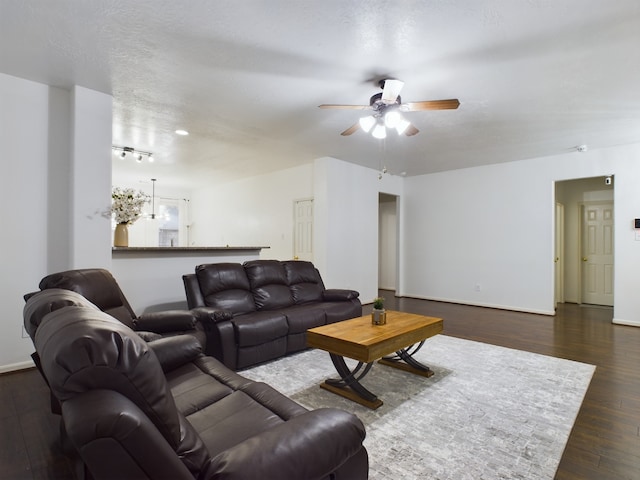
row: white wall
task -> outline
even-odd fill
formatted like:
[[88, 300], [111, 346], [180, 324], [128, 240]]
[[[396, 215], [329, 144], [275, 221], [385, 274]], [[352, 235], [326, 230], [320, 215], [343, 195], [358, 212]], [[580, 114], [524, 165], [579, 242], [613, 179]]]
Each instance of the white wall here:
[[38, 280], [47, 269], [48, 249], [47, 243], [48, 233], [48, 204], [47, 199], [49, 90], [47, 86], [0, 74], [0, 139], [2, 162], [0, 216], [3, 221], [0, 252], [2, 267], [2, 285], [0, 289], [0, 366], [26, 362], [33, 349], [31, 339], [22, 337], [22, 295], [36, 288]]
[[314, 232], [315, 264], [319, 269], [328, 288], [347, 288], [359, 290], [362, 303], [369, 303], [377, 296], [378, 282], [378, 206], [379, 192], [402, 195], [402, 177], [385, 175], [379, 180], [377, 171], [332, 158], [326, 157], [315, 160], [314, 181]]
[[75, 86], [71, 93], [71, 186], [70, 190], [72, 211], [70, 236], [71, 260], [70, 269], [95, 267], [110, 268], [111, 262], [111, 250], [110, 221], [103, 213], [110, 207], [111, 186], [112, 100], [110, 95]]
[[23, 294], [36, 290], [39, 281], [45, 274], [90, 262], [99, 266], [110, 264], [109, 238], [103, 239], [100, 232], [108, 228], [108, 220], [92, 218], [97, 210], [108, 205], [109, 197], [102, 199], [99, 192], [110, 189], [110, 160], [104, 165], [110, 149], [110, 122], [104, 121], [110, 116], [111, 102], [109, 96], [81, 89], [71, 92], [0, 73], [0, 136], [2, 171], [0, 178], [1, 203], [0, 214], [5, 226], [1, 236], [0, 255], [3, 271], [0, 292], [0, 372], [30, 366], [29, 356], [33, 349], [31, 340], [22, 336]]
[[261, 258], [284, 260], [293, 258], [293, 210], [294, 200], [313, 197], [313, 164], [308, 164], [272, 173], [248, 178], [220, 186], [205, 188], [194, 191], [191, 203], [192, 220], [191, 227], [192, 246], [270, 246], [261, 252]]
[[635, 265], [640, 264], [640, 242], [635, 241], [632, 219], [640, 216], [640, 190], [636, 187], [640, 176], [640, 144], [520, 161], [408, 178], [405, 185], [405, 234], [401, 249], [405, 253], [402, 294], [411, 296], [549, 314], [553, 314], [553, 247], [554, 181], [615, 174], [615, 237], [615, 295], [614, 316], [616, 321], [640, 325], [640, 300], [636, 294]]

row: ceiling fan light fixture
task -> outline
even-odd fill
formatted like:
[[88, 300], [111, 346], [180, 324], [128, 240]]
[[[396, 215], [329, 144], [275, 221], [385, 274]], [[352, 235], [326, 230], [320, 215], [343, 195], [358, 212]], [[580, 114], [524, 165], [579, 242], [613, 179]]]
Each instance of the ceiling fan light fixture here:
[[366, 116], [368, 117], [363, 117], [359, 119], [359, 123], [362, 130], [368, 133], [374, 125], [376, 122], [375, 118], [372, 116]]
[[382, 124], [377, 124], [374, 129], [373, 128], [372, 135], [373, 137], [378, 139], [382, 139], [386, 138], [386, 129], [384, 125]]
[[403, 134], [409, 126], [410, 124], [411, 123], [403, 118], [401, 118], [399, 122], [395, 125], [395, 128], [398, 134], [399, 135]]
[[385, 114], [384, 119], [384, 123], [387, 128], [396, 128], [399, 123], [403, 119], [400, 113], [396, 110], [392, 110]]

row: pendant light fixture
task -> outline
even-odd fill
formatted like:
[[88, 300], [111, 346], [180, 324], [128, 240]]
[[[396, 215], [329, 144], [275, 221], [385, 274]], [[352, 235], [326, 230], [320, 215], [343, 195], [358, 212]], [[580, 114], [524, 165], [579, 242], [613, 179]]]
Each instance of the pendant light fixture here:
[[154, 178], [151, 179], [152, 183], [152, 208], [151, 219], [155, 219], [155, 182], [158, 180]]

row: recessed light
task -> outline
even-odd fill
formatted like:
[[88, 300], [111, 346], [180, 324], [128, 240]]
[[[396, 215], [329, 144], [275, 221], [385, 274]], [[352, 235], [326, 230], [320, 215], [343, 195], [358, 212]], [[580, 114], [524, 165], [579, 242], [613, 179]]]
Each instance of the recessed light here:
[[189, 135], [189, 132], [185, 130], [179, 129], [174, 132], [177, 134], [183, 136]]

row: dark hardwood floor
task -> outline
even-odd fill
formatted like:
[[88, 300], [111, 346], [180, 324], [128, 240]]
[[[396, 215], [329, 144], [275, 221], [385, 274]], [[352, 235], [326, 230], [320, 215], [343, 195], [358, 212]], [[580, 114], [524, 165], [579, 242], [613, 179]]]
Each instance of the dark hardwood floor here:
[[[611, 323], [612, 309], [561, 303], [554, 317], [404, 298], [394, 298], [393, 292], [383, 291], [387, 308], [444, 318], [444, 334], [453, 336], [593, 364], [597, 367], [572, 431], [556, 475], [557, 480], [640, 480], [640, 328], [615, 325]], [[58, 441], [59, 418], [50, 413], [48, 391], [38, 372], [34, 369], [0, 376], [0, 479], [37, 479], [74, 478], [74, 463], [65, 457]]]

